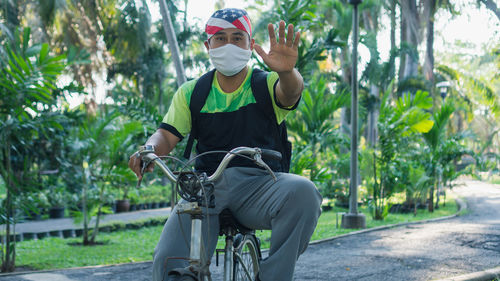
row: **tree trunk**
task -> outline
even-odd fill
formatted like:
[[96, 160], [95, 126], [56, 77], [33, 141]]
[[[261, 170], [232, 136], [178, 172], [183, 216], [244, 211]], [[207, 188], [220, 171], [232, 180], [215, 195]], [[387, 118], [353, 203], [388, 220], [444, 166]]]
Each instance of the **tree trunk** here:
[[[377, 122], [379, 114], [379, 111], [378, 102], [375, 102], [368, 113], [367, 128], [367, 140], [370, 147], [375, 147], [377, 140], [378, 135]], [[370, 84], [370, 96], [372, 96], [374, 101], [378, 100], [379, 94], [379, 89], [376, 85], [372, 84], [371, 86]]]
[[12, 193], [15, 187], [12, 179], [13, 173], [11, 164], [10, 151], [10, 144], [7, 140], [4, 151], [5, 159], [6, 176], [7, 176], [5, 184], [6, 186], [6, 206], [5, 213], [6, 217], [5, 250], [5, 255], [2, 257], [1, 272], [10, 272], [14, 271], [15, 267], [15, 236], [14, 239], [14, 243], [12, 243], [11, 238], [11, 229], [10, 229], [13, 219], [13, 213], [14, 213]]
[[[411, 46], [417, 49], [419, 42], [419, 18], [417, 9], [416, 0], [401, 0], [402, 14], [402, 18], [405, 18], [405, 25], [406, 29], [405, 33], [406, 37], [403, 39]], [[412, 77], [417, 75], [418, 71], [418, 61], [413, 56], [406, 55], [404, 72], [403, 74], [403, 78]]]
[[431, 187], [429, 191], [429, 195], [428, 210], [429, 212], [433, 212], [434, 210], [434, 191], [436, 188], [436, 180], [434, 180], [434, 184]]
[[429, 92], [433, 99], [434, 109], [436, 109], [437, 103], [439, 96], [436, 96], [434, 89], [434, 57], [433, 53], [434, 33], [434, 16], [436, 9], [436, 0], [428, 0], [427, 4], [428, 6], [428, 16], [426, 40], [426, 55], [424, 65], [424, 74], [426, 78], [430, 83], [430, 87]]
[[390, 36], [391, 46], [391, 50], [394, 50], [396, 47], [396, 0], [391, 0], [390, 7]]
[[[398, 81], [401, 81], [404, 77], [406, 63], [406, 59], [407, 55], [405, 54], [401, 54], [400, 57], [399, 69], [398, 74]], [[401, 47], [404, 41], [405, 43], [406, 39], [406, 25], [407, 25], [405, 17], [401, 16], [400, 23], [400, 43]], [[403, 9], [401, 5], [400, 8], [400, 15], [403, 15]]]
[[[379, 96], [379, 88], [374, 82], [370, 82], [370, 89], [369, 93], [372, 98], [372, 106], [368, 108], [367, 124], [366, 129], [366, 135], [367, 141], [370, 147], [375, 147], [377, 139], [377, 124], [379, 109], [376, 102]], [[373, 33], [376, 41], [378, 30], [378, 24], [376, 19], [380, 16], [377, 14], [373, 15], [371, 11], [367, 10], [363, 12], [363, 17], [365, 29], [369, 32]], [[372, 61], [378, 58], [372, 57]]]
[[95, 244], [97, 235], [98, 235], [99, 230], [99, 226], [102, 208], [102, 203], [104, 200], [104, 187], [101, 187], [100, 194], [100, 200], [98, 210], [96, 217], [96, 220], [94, 228], [90, 242], [93, 244]]
[[478, 0], [479, 3], [483, 3], [486, 7], [488, 9], [492, 11], [497, 17], [500, 21], [500, 10], [494, 0]]
[[164, 29], [169, 47], [171, 52], [175, 67], [177, 76], [177, 85], [180, 86], [186, 82], [186, 78], [184, 68], [180, 57], [180, 53], [178, 44], [173, 27], [169, 11], [165, 0], [159, 0], [160, 8], [160, 12], [161, 12]]
[[87, 202], [86, 198], [87, 190], [87, 184], [89, 184], [86, 178], [87, 176], [86, 171], [84, 171], [84, 181], [82, 191], [82, 203], [83, 223], [83, 245], [87, 245], [89, 244], [88, 235], [88, 217]]

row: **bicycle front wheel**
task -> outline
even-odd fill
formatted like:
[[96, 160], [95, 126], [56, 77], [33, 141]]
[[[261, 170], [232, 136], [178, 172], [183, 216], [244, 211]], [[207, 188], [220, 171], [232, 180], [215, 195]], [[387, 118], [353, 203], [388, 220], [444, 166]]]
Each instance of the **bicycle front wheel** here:
[[251, 235], [245, 235], [242, 241], [235, 250], [235, 256], [233, 272], [234, 280], [237, 281], [254, 281], [259, 271], [259, 261], [261, 256], [260, 252], [260, 248], [255, 236]]

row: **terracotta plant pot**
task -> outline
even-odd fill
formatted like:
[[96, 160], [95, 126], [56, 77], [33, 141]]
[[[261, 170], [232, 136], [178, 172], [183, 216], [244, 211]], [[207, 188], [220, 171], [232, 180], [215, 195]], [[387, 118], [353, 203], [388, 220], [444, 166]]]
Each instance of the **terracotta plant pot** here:
[[130, 209], [130, 201], [127, 199], [123, 200], [116, 200], [116, 213], [124, 212], [128, 212]]

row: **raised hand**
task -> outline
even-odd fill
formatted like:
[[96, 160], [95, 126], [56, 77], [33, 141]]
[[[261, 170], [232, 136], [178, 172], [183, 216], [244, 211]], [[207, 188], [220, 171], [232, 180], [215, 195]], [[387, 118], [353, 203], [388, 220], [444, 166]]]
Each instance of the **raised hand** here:
[[288, 25], [287, 33], [285, 36], [285, 22], [280, 20], [278, 32], [278, 41], [276, 37], [273, 24], [269, 24], [268, 27], [270, 46], [269, 54], [265, 52], [260, 45], [255, 44], [254, 47], [257, 53], [261, 56], [265, 63], [271, 70], [279, 73], [282, 72], [290, 72], [294, 69], [298, 56], [298, 45], [300, 41], [300, 33], [296, 32], [294, 37], [294, 28], [292, 24]]

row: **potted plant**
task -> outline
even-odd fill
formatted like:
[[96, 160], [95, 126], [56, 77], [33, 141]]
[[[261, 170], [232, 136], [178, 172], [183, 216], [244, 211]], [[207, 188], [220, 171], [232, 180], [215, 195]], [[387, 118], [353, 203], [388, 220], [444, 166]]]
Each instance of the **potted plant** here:
[[335, 199], [336, 199], [334, 205], [341, 208], [349, 208], [349, 195], [348, 188], [349, 184], [347, 179], [338, 179], [332, 182], [332, 194]]
[[164, 208], [168, 206], [169, 202], [171, 199], [171, 189], [170, 187], [171, 185], [167, 186], [161, 186], [161, 189], [159, 193], [160, 199], [159, 209], [160, 208]]
[[117, 188], [120, 199], [115, 200], [116, 206], [116, 213], [124, 212], [128, 212], [130, 209], [130, 204], [129, 193], [131, 184], [135, 179], [135, 175], [126, 167], [117, 167], [113, 169], [113, 170], [110, 176], [112, 180], [112, 185]]
[[65, 188], [61, 185], [57, 185], [56, 187], [51, 189], [47, 190], [46, 194], [48, 201], [50, 205], [49, 212], [49, 217], [52, 218], [63, 218], [64, 216], [66, 205], [66, 200], [67, 194]]
[[139, 201], [138, 189], [134, 189], [129, 191], [128, 197], [130, 202], [130, 211], [136, 211], [137, 209], [137, 205]]
[[150, 192], [148, 195], [152, 204], [151, 208], [154, 209], [159, 208], [161, 204], [161, 202], [164, 202], [165, 201], [164, 192], [166, 188], [166, 187], [160, 184], [155, 184], [151, 186], [150, 187]]
[[124, 197], [123, 199], [116, 200], [116, 213], [124, 212], [128, 212], [130, 209], [130, 200]]
[[26, 214], [28, 219], [33, 220], [42, 220], [42, 215], [46, 209], [50, 207], [50, 204], [47, 197], [44, 192], [34, 191], [36, 192], [28, 192], [22, 195], [21, 200], [21, 206], [24, 210]]

